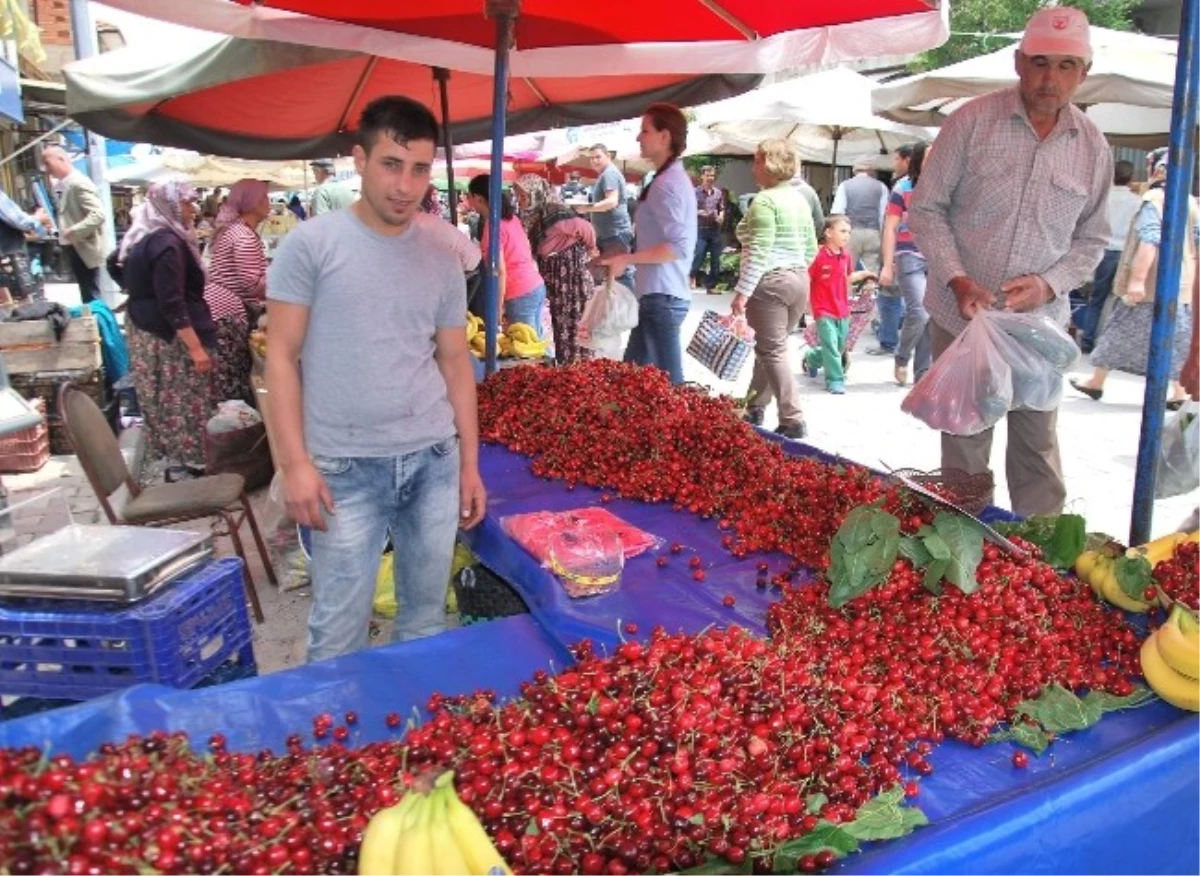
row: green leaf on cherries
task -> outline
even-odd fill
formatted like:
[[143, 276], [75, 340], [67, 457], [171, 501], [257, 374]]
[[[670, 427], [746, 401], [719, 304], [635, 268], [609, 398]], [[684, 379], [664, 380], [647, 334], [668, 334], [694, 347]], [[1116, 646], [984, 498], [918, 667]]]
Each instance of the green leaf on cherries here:
[[844, 830], [859, 841], [871, 841], [897, 839], [911, 833], [915, 828], [929, 824], [928, 819], [919, 808], [904, 805], [904, 792], [900, 786], [896, 786], [868, 801], [858, 809], [855, 820], [843, 826]]
[[787, 841], [776, 848], [774, 858], [774, 871], [781, 874], [798, 872], [799, 858], [829, 850], [839, 857], [858, 851], [859, 841], [843, 827], [825, 820], [820, 820], [812, 831], [798, 838]]
[[996, 732], [989, 736], [987, 742], [992, 743], [1010, 741], [1029, 749], [1039, 756], [1047, 749], [1052, 740], [1048, 734], [1035, 724], [1020, 723], [1014, 725], [1007, 729]]
[[1058, 733], [1084, 729], [1093, 725], [1098, 721], [1103, 713], [1100, 702], [1095, 699], [1080, 699], [1073, 692], [1055, 683], [1044, 688], [1037, 698], [1020, 702], [1015, 710], [1018, 715], [1024, 715], [1034, 720], [1050, 733]]
[[1145, 557], [1140, 554], [1134, 557], [1121, 556], [1114, 563], [1113, 569], [1119, 586], [1124, 593], [1131, 598], [1144, 601], [1144, 590], [1153, 583], [1152, 567]]
[[933, 556], [923, 541], [915, 537], [903, 537], [900, 541], [900, 555], [910, 560], [915, 570], [926, 567], [933, 560]]
[[691, 824], [701, 826], [705, 825], [705, 817], [703, 813], [697, 812], [688, 819]]
[[870, 506], [859, 506], [849, 512], [839, 528], [831, 547], [831, 555], [829, 604], [838, 608], [886, 580], [900, 550], [900, 521], [893, 515]]
[[1119, 696], [1103, 691], [1091, 691], [1083, 697], [1085, 702], [1090, 701], [1096, 703], [1102, 712], [1108, 712], [1140, 707], [1154, 701], [1157, 697], [1148, 687], [1138, 686], [1127, 696]]
[[950, 546], [942, 536], [934, 531], [925, 537], [924, 544], [932, 559], [944, 561], [949, 561], [952, 557]]
[[527, 825], [524, 833], [528, 836], [536, 836], [540, 835], [541, 831], [537, 824], [536, 819], [530, 819]]
[[942, 582], [950, 566], [950, 561], [947, 559], [934, 559], [926, 569], [923, 582], [924, 588], [937, 596], [941, 595], [943, 591]]
[[808, 796], [805, 801], [805, 810], [807, 814], [819, 815], [823, 807], [827, 804], [828, 800], [827, 796], [821, 793], [816, 793]]
[[975, 573], [983, 557], [983, 531], [977, 524], [963, 516], [946, 512], [938, 512], [933, 523], [937, 533], [950, 549], [950, 564], [945, 574], [946, 579], [955, 585], [963, 592], [969, 595], [979, 589]]

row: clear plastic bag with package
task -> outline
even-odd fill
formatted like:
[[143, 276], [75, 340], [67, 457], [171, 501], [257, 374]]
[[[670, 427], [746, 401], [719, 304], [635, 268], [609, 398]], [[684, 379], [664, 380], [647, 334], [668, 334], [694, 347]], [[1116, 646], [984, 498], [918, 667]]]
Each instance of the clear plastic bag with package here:
[[1165, 423], [1162, 433], [1157, 466], [1155, 496], [1160, 499], [1182, 495], [1200, 488], [1200, 408], [1195, 401], [1189, 401]]
[[901, 408], [936, 430], [963, 436], [974, 435], [993, 427], [1009, 410], [1053, 411], [1061, 400], [1063, 376], [1079, 359], [1079, 350], [1070, 336], [1047, 315], [1032, 313], [1016, 313], [988, 310], [977, 315], [934, 363], [901, 404]]

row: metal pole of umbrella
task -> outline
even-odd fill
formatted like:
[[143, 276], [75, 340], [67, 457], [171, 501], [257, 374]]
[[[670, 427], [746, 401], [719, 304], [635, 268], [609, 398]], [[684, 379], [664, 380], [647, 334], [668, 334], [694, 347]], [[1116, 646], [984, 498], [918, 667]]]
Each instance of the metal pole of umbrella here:
[[453, 160], [453, 140], [450, 124], [448, 90], [449, 72], [446, 68], [436, 67], [432, 69], [434, 77], [438, 83], [442, 118], [443, 146], [445, 155], [447, 174], [447, 182], [451, 224], [457, 226], [457, 194], [454, 183]]
[[503, 153], [506, 128], [507, 93], [509, 71], [509, 51], [512, 43], [515, 21], [519, 11], [519, 0], [487, 0], [486, 15], [496, 21], [496, 46], [495, 51], [491, 170], [488, 198], [489, 212], [487, 227], [488, 239], [487, 269], [484, 280], [486, 340], [485, 345], [485, 374], [492, 375], [498, 368], [498, 336], [500, 320], [498, 285], [500, 242], [501, 200], [503, 196]]
[[1200, 89], [1200, 60], [1197, 55], [1198, 0], [1184, 0], [1182, 5], [1164, 207], [1156, 280], [1156, 288], [1140, 439], [1138, 453], [1129, 541], [1131, 545], [1143, 544], [1150, 538], [1158, 459], [1165, 416], [1165, 402], [1172, 366], [1178, 295], [1185, 246], [1188, 222], [1188, 202], [1195, 162], [1193, 135], [1197, 125], [1197, 102]]
[[[832, 210], [832, 205], [838, 185], [837, 161], [841, 135], [840, 129], [834, 128], [832, 132], [833, 140], [833, 147], [831, 163], [831, 177], [830, 204]], [[817, 233], [819, 240], [822, 234], [821, 230], [817, 228]]]

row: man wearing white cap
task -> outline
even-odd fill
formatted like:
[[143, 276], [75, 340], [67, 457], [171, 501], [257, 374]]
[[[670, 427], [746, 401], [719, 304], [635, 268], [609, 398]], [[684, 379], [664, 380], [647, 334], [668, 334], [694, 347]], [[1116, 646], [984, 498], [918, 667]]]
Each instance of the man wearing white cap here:
[[[1056, 7], [1037, 10], [1029, 21], [1015, 56], [1019, 85], [974, 99], [950, 116], [939, 134], [913, 196], [909, 224], [930, 268], [925, 305], [931, 316], [934, 353], [939, 356], [977, 313], [988, 308], [1045, 312], [1065, 327], [1069, 313], [1068, 292], [1089, 280], [1101, 258], [1109, 234], [1106, 198], [1113, 171], [1110, 150], [1101, 132], [1071, 100], [1089, 72], [1092, 55], [1087, 17], [1078, 8]], [[1056, 412], [1009, 411], [1006, 470], [1013, 511], [1023, 515], [1060, 513], [1066, 498], [1056, 431]], [[942, 466], [974, 473], [989, 472], [992, 430], [971, 437], [942, 435]]]
[[345, 208], [351, 205], [355, 199], [353, 194], [349, 189], [336, 179], [335, 163], [330, 159], [318, 159], [309, 163], [318, 184], [313, 191], [309, 213], [310, 218], [328, 212]]

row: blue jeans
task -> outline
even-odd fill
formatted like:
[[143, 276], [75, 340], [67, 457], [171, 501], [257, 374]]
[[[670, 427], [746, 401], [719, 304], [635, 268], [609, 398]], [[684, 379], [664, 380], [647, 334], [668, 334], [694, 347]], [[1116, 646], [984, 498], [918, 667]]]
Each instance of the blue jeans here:
[[899, 342], [899, 333], [904, 314], [904, 298], [899, 295], [888, 295], [880, 294], [877, 299], [876, 304], [879, 315], [879, 325], [876, 333], [880, 347], [890, 352], [894, 352]]
[[673, 384], [683, 383], [682, 362], [681, 329], [690, 307], [690, 301], [669, 294], [649, 294], [639, 299], [639, 323], [631, 332], [623, 361], [636, 364], [656, 366], [667, 372]]
[[[598, 238], [596, 243], [597, 249], [602, 256], [607, 255], [632, 252], [633, 240], [633, 233], [625, 232], [612, 237]], [[631, 265], [614, 279], [632, 290], [634, 283], [635, 269]], [[594, 279], [599, 283], [604, 282], [606, 268], [601, 268], [594, 275]]]
[[1080, 345], [1083, 352], [1089, 353], [1094, 345], [1102, 311], [1106, 301], [1111, 293], [1122, 251], [1106, 249], [1101, 261], [1095, 270], [1092, 291], [1090, 298], [1075, 315], [1075, 321], [1080, 331]]
[[909, 252], [900, 252], [895, 257], [897, 282], [901, 290], [904, 310], [898, 345], [895, 349], [895, 365], [908, 367], [910, 358], [914, 358], [914, 375], [917, 380], [930, 368], [932, 360], [931, 334], [928, 325], [930, 317], [923, 305], [927, 282], [925, 258]]
[[325, 514], [327, 531], [312, 531], [312, 605], [309, 618], [308, 662], [322, 660], [356, 651], [367, 645], [378, 567], [389, 530], [394, 547], [394, 584], [399, 611], [394, 638], [404, 640], [433, 635], [445, 630], [445, 601], [459, 518], [459, 447], [456, 435], [431, 446], [401, 456], [376, 458], [316, 456], [312, 461], [333, 494], [335, 512]]
[[543, 283], [527, 294], [516, 298], [506, 298], [504, 305], [504, 317], [511, 323], [524, 323], [534, 328], [539, 339], [543, 337], [542, 311], [546, 298], [546, 289]]
[[694, 257], [691, 272], [699, 281], [702, 276], [701, 272], [704, 262], [705, 256], [709, 255], [709, 269], [708, 278], [704, 282], [705, 289], [713, 290], [718, 282], [720, 267], [720, 258], [723, 247], [721, 234], [719, 229], [701, 229], [698, 234]]

